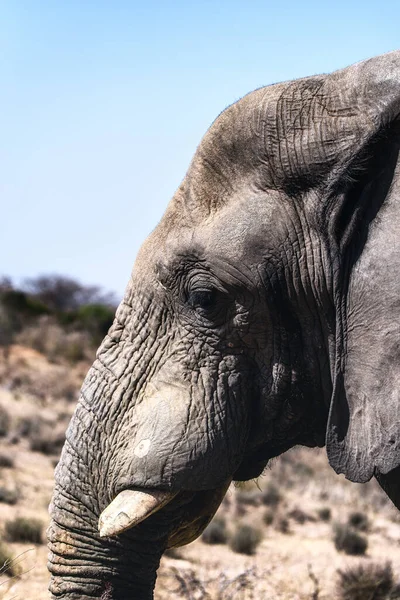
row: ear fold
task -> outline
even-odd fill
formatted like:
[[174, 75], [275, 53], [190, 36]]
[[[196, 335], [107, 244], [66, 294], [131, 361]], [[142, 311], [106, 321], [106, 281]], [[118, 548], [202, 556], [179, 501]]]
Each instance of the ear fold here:
[[335, 384], [329, 419], [327, 438], [327, 449], [330, 462], [337, 472], [345, 474], [352, 481], [365, 482], [378, 473], [385, 474], [400, 465], [400, 243], [400, 184], [393, 178], [392, 185], [374, 222], [363, 224], [367, 231], [367, 239], [358, 258], [357, 254], [360, 248], [355, 247], [354, 265], [349, 256], [347, 267], [352, 268], [348, 284], [344, 284], [338, 297], [337, 350]]
[[[395, 52], [354, 66], [332, 75], [330, 86], [338, 83], [337, 94], [339, 98], [343, 92], [341, 85], [345, 81], [345, 96], [351, 95], [362, 113], [356, 124], [358, 129], [357, 137], [361, 142], [356, 159], [349, 166], [353, 182], [343, 185], [340, 179], [346, 176], [346, 170], [339, 174], [331, 188], [340, 190], [340, 205], [338, 210], [331, 210], [328, 228], [337, 241], [334, 253], [337, 346], [333, 397], [330, 411], [327, 435], [327, 451], [330, 462], [334, 469], [353, 481], [366, 482], [374, 475], [396, 504], [400, 500], [400, 487], [395, 484], [400, 463], [400, 170], [399, 166], [400, 132], [396, 120], [400, 112], [400, 52]], [[359, 171], [355, 167], [360, 155], [362, 159]]]

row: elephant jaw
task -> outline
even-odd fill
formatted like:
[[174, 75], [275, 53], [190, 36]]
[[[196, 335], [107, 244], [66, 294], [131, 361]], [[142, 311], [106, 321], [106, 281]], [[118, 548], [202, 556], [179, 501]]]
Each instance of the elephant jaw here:
[[[122, 491], [116, 497], [105, 509], [100, 516], [98, 525], [100, 537], [111, 537], [116, 536], [134, 527], [161, 509], [166, 505], [171, 503], [171, 510], [177, 504], [184, 508], [180, 524], [177, 530], [172, 532], [169, 537], [168, 547], [184, 545], [196, 539], [211, 520], [219, 506], [231, 482], [230, 478], [221, 486], [213, 490], [200, 491], [191, 493], [185, 492], [170, 492], [157, 490], [136, 488]], [[177, 503], [172, 502], [178, 496]]]

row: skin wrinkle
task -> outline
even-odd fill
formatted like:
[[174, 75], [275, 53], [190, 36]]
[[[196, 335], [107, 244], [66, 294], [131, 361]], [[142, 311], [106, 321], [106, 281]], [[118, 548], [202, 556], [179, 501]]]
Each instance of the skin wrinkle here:
[[[64, 489], [61, 490], [62, 495], [66, 501], [66, 512], [69, 512], [79, 518], [84, 522], [89, 519], [96, 519], [97, 515], [93, 508], [93, 495], [88, 491], [83, 495], [84, 500], [79, 504], [79, 508], [75, 507], [76, 501], [73, 495], [69, 493]], [[90, 505], [90, 500], [92, 500], [92, 505]]]
[[[275, 125], [275, 107], [268, 101], [269, 99], [268, 91], [265, 90], [262, 105], [262, 111], [266, 118], [262, 120], [263, 126], [263, 140], [262, 147], [264, 151], [262, 154], [262, 160], [260, 156], [260, 162], [268, 167], [267, 172], [271, 180], [271, 187], [275, 189], [279, 188], [275, 173], [273, 166], [272, 158], [274, 154], [272, 145], [273, 143], [273, 135], [271, 135], [275, 130], [274, 123]], [[270, 146], [268, 149], [268, 143], [270, 140]]]
[[[308, 301], [309, 298], [315, 305], [315, 300], [317, 296], [314, 285], [315, 279], [315, 266], [316, 262], [312, 261], [314, 272], [312, 277], [309, 276], [307, 280], [307, 286], [310, 285], [313, 293], [310, 295], [306, 293], [306, 288], [303, 284], [303, 294], [309, 310], [309, 314], [313, 316], [313, 315], [317, 314], [319, 319], [320, 319], [320, 313], [317, 305], [311, 306]], [[302, 222], [302, 227], [299, 228], [297, 235], [302, 237], [298, 244], [300, 248], [303, 243], [305, 247], [307, 251], [306, 240], [308, 240], [311, 248], [313, 250], [310, 235], [303, 235], [303, 227], [307, 228], [307, 222], [301, 220], [301, 216], [298, 212], [295, 204], [294, 209], [297, 213], [298, 220]], [[301, 261], [303, 264], [301, 269], [301, 264], [299, 264], [299, 273], [309, 273], [309, 259], [310, 253], [306, 251], [304, 254], [305, 258]], [[296, 244], [292, 240], [292, 248], [296, 250]], [[323, 330], [321, 320], [319, 320], [319, 326], [321, 331]], [[322, 381], [321, 372], [318, 370], [318, 375]], [[288, 276], [286, 280], [290, 280]], [[319, 289], [323, 289], [321, 285]], [[296, 230], [295, 226], [293, 230]], [[318, 351], [316, 353], [318, 357]], [[313, 251], [312, 255], [314, 256]], [[302, 281], [301, 277], [300, 281]]]
[[[275, 350], [274, 353], [276, 356]], [[279, 355], [279, 354], [278, 353], [278, 355]]]
[[[70, 437], [67, 431], [66, 448], [66, 452], [68, 452], [68, 456], [71, 457], [68, 462], [68, 471], [77, 477], [80, 477], [81, 471], [81, 466], [85, 465], [85, 469], [86, 468], [91, 466], [91, 462], [88, 458], [87, 450], [88, 444], [85, 444], [85, 452], [82, 451], [81, 447], [75, 446], [73, 444], [70, 440], [71, 436]], [[56, 482], [58, 477], [65, 477], [65, 474], [62, 472], [61, 467], [57, 467], [56, 476]], [[74, 470], [74, 465], [76, 462], [76, 467]], [[91, 485], [88, 489], [92, 489]], [[85, 429], [82, 430], [84, 433]]]
[[[88, 576], [90, 572], [91, 566], [85, 563], [82, 569], [76, 566], [71, 568], [71, 561], [67, 562], [68, 567], [62, 568], [62, 565], [53, 563], [51, 567], [53, 573], [63, 577], [64, 585], [64, 590], [68, 585], [69, 580], [78, 589], [85, 590], [85, 597], [99, 597], [100, 592], [99, 587], [101, 583], [101, 573], [105, 577], [112, 579], [118, 578], [119, 583], [123, 590], [126, 583], [125, 592], [131, 584], [129, 575], [125, 577], [124, 573], [129, 573], [129, 570], [120, 570], [121, 564], [121, 556], [115, 555], [111, 548], [105, 548], [104, 541], [98, 544], [97, 557], [92, 569], [93, 579]], [[142, 543], [134, 561], [129, 557], [134, 555], [125, 552], [124, 557], [130, 561], [130, 567], [137, 561], [139, 556], [153, 555], [144, 547]], [[103, 554], [103, 561], [107, 568], [104, 568], [99, 571], [99, 558], [100, 560]], [[92, 555], [93, 553], [93, 541], [97, 546], [97, 540], [93, 539], [91, 543]], [[74, 576], [74, 572], [83, 574], [81, 578]], [[121, 544], [117, 542], [113, 542], [112, 547], [117, 547]], [[116, 586], [115, 591], [120, 588]]]
[[[78, 410], [75, 415], [75, 422], [76, 430], [80, 429], [76, 426], [80, 423], [82, 423], [80, 445], [73, 447], [72, 443], [73, 437], [68, 435], [67, 436], [68, 447], [70, 454], [73, 449], [78, 460], [78, 461], [92, 472], [96, 472], [97, 459], [99, 448], [102, 455], [107, 456], [110, 448], [107, 433], [103, 427], [102, 422], [98, 422], [98, 426], [96, 429], [96, 436], [91, 438], [87, 434], [87, 428], [85, 423], [81, 419]], [[81, 400], [79, 407], [80, 410], [86, 410]], [[78, 467], [74, 474], [79, 477], [80, 473], [80, 469]], [[82, 452], [83, 439], [85, 439], [85, 453]], [[87, 412], [92, 416], [92, 411]], [[93, 446], [93, 451], [91, 451], [91, 446]]]
[[[295, 137], [295, 143], [292, 143], [286, 136], [285, 143], [286, 156], [288, 161], [288, 169], [282, 169], [286, 172], [293, 174], [296, 180], [299, 176], [299, 165], [301, 164], [298, 159], [298, 153], [300, 149], [301, 153], [301, 144], [298, 150]], [[301, 121], [301, 112], [298, 111], [298, 106], [295, 106], [294, 95], [295, 91], [293, 86], [289, 91], [294, 92], [291, 101], [287, 98], [282, 98], [282, 113], [287, 112], [290, 122], [293, 122], [293, 113], [296, 112], [299, 116]], [[293, 159], [291, 160], [291, 154], [290, 150], [293, 149]], [[301, 135], [303, 133], [302, 128], [300, 128]]]
[[[151, 342], [152, 350], [148, 349], [146, 350], [147, 357], [146, 368], [141, 367], [139, 374], [136, 372], [136, 379], [131, 377], [126, 390], [133, 389], [139, 384], [140, 385], [141, 380], [146, 380], [149, 376], [148, 369], [148, 365], [153, 363], [156, 365], [160, 362], [155, 358], [157, 353], [162, 356], [165, 345], [163, 346], [162, 341], [158, 344], [154, 343], [160, 330], [156, 330], [155, 334], [149, 334], [144, 337], [142, 333], [141, 339], [142, 343], [145, 339], [149, 345]], [[137, 349], [133, 346], [126, 359], [126, 364], [130, 364], [130, 368], [127, 371], [129, 377], [130, 373], [137, 371], [137, 365], [133, 359], [136, 352], [137, 355]], [[120, 402], [119, 412], [121, 412], [125, 409], [126, 403], [124, 400], [126, 394], [123, 394], [121, 398], [121, 404]], [[126, 352], [126, 346], [121, 350]], [[118, 412], [116, 412], [116, 418], [118, 418]]]

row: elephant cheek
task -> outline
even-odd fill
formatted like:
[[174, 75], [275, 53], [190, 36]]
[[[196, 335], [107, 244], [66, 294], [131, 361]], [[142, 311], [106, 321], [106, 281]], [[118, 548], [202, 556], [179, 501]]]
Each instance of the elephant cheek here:
[[125, 474], [118, 481], [118, 491], [134, 486], [179, 491], [195, 491], [215, 489], [223, 486], [236, 470], [242, 458], [248, 427], [241, 389], [229, 388], [227, 381], [218, 392], [209, 397], [206, 395], [200, 396], [197, 390], [184, 388], [169, 384], [161, 386], [149, 396], [143, 399], [135, 411], [133, 428], [135, 432], [134, 439], [127, 444], [123, 453], [118, 456], [119, 466], [118, 471]]

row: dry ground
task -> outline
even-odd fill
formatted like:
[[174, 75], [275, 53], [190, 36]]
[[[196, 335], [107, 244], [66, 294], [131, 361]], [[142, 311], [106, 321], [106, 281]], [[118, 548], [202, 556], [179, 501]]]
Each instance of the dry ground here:
[[[251, 506], [237, 502], [237, 495], [257, 491], [256, 483], [246, 485], [244, 489], [231, 488], [218, 514], [225, 519], [228, 531], [232, 532], [239, 523], [248, 523], [262, 532], [262, 540], [254, 556], [238, 555], [226, 545], [208, 545], [199, 540], [174, 552], [172, 556], [164, 557], [160, 568], [155, 597], [159, 600], [186, 598], [193, 600], [261, 599], [272, 600], [325, 600], [334, 598], [337, 570], [360, 562], [367, 563], [391, 561], [396, 579], [400, 579], [400, 517], [374, 481], [364, 485], [351, 484], [335, 474], [327, 463], [324, 450], [295, 449], [274, 462], [257, 484], [262, 489], [273, 483], [282, 497], [276, 507], [268, 508], [263, 504]], [[51, 364], [39, 353], [21, 347], [13, 348], [8, 364], [0, 363], [0, 406], [4, 407], [11, 417], [7, 435], [0, 439], [0, 454], [11, 456], [15, 462], [13, 468], [0, 468], [0, 488], [14, 491], [17, 498], [16, 504], [0, 503], [0, 538], [7, 520], [17, 516], [34, 517], [42, 520], [45, 528], [48, 521], [47, 508], [51, 495], [54, 465], [58, 456], [51, 453], [52, 445], [42, 451], [32, 451], [32, 435], [55, 438], [55, 449], [73, 409], [71, 391], [84, 376], [88, 364], [78, 364], [72, 368]], [[43, 600], [47, 598], [46, 545], [5, 543], [20, 563], [21, 576], [11, 579], [4, 574], [0, 578], [0, 600], [18, 599]], [[368, 548], [365, 556], [355, 558], [336, 551], [332, 538], [333, 522], [347, 520], [349, 514], [357, 509], [369, 517]], [[332, 519], [326, 523], [318, 517], [319, 510], [325, 507], [331, 508]], [[262, 520], [266, 510], [272, 511], [273, 523], [267, 526]], [[65, 398], [59, 389], [54, 392], [53, 381], [69, 390]], [[304, 524], [297, 523], [295, 509], [303, 511], [305, 520]], [[26, 422], [35, 425], [26, 433]], [[283, 534], [282, 520], [288, 530]]]

